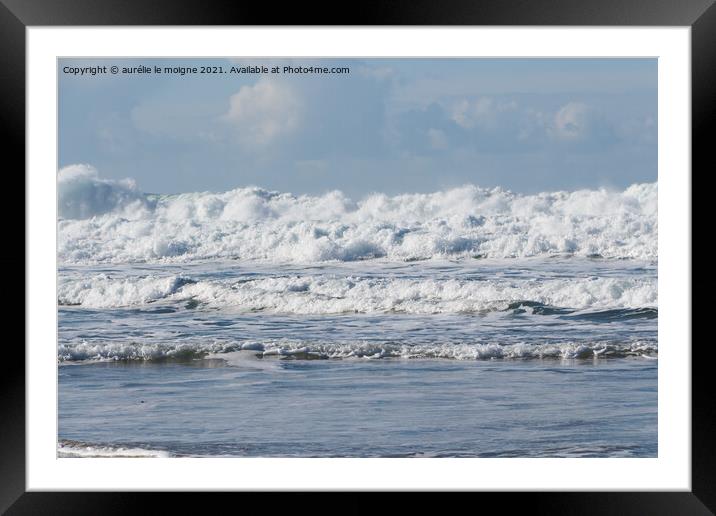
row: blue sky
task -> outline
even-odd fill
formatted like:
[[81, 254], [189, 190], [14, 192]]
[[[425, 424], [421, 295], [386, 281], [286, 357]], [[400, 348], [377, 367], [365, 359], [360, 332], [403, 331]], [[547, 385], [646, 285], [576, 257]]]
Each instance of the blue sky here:
[[[158, 193], [225, 190], [250, 185], [297, 193], [320, 193], [338, 188], [356, 199], [370, 193], [428, 192], [470, 183], [488, 187], [500, 186], [520, 192], [603, 187], [622, 188], [636, 182], [652, 182], [657, 180], [657, 59], [242, 59], [225, 59], [59, 60], [59, 166], [85, 162], [97, 168], [102, 178], [134, 178], [142, 191]], [[215, 66], [278, 65], [349, 66], [350, 74], [317, 76], [308, 74], [118, 75], [74, 76], [62, 73], [64, 66], [97, 66]]]

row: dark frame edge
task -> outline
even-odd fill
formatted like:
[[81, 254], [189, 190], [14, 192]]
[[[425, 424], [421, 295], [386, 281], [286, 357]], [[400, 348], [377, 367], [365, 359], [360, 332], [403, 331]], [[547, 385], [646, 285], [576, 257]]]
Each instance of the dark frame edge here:
[[[692, 347], [692, 450], [698, 450], [698, 454], [692, 454], [692, 492], [588, 493], [512, 493], [511, 498], [519, 504], [529, 504], [534, 512], [600, 514], [618, 511], [622, 514], [716, 514], [716, 479], [713, 474], [716, 457], [715, 424], [716, 408], [711, 399], [709, 382], [713, 351], [706, 345]], [[26, 492], [25, 415], [25, 358], [23, 354], [0, 374], [0, 398], [3, 404], [0, 474], [0, 514], [34, 514], [52, 507], [55, 514], [95, 514], [100, 506], [104, 514], [146, 513], [149, 493], [52, 493]], [[585, 24], [643, 25], [692, 25], [692, 171], [699, 169], [704, 175], [712, 163], [709, 137], [716, 122], [716, 46], [716, 6], [712, 0], [692, 0], [686, 13], [678, 2], [659, 2], [659, 10], [637, 0], [626, 14], [619, 11], [620, 5], [607, 2], [607, 14]], [[16, 170], [25, 170], [25, 87], [26, 25], [56, 25], [71, 22], [76, 25], [137, 24], [125, 20], [141, 18], [134, 10], [136, 5], [124, 5], [118, 18], [103, 13], [75, 10], [60, 16], [61, 3], [27, 2], [23, 6], [42, 7], [44, 12], [25, 8], [15, 0], [1, 0], [0, 8], [0, 69], [9, 80], [3, 81], [4, 95], [0, 96], [0, 106], [4, 123], [2, 129], [7, 155], [11, 157]], [[574, 6], [564, 15], [554, 15], [565, 3], [559, 0], [546, 17], [538, 15], [523, 4], [524, 10], [516, 14], [514, 5], [522, 2], [506, 2], [512, 6], [500, 11], [499, 2], [487, 2], [487, 8], [472, 11], [458, 22], [446, 16], [431, 17], [431, 13], [421, 9], [417, 19], [406, 18], [402, 23], [409, 24], [441, 23], [462, 24], [504, 24], [512, 15], [515, 25], [584, 24], [584, 12], [575, 13]], [[181, 493], [163, 493], [163, 502], [178, 503], [185, 513], [206, 510], [207, 493], [189, 500], [189, 496]], [[20, 257], [0, 259], [9, 270], [25, 269], [25, 245]], [[404, 6], [400, 1], [397, 6], [386, 10], [382, 24], [391, 23]], [[451, 5], [434, 6], [435, 10], [456, 7], [452, 12], [469, 11], [465, 3], [457, 1]], [[246, 10], [239, 18], [249, 25], [256, 15]], [[182, 16], [178, 15], [163, 24], [180, 25]], [[207, 18], [198, 18], [186, 24], [212, 23]], [[17, 300], [6, 299], [2, 302], [17, 310]], [[304, 495], [294, 494], [288, 497], [293, 504]], [[480, 493], [481, 497], [498, 498], [496, 493]], [[14, 229], [25, 237], [24, 224]], [[414, 504], [422, 504], [422, 495], [417, 494]], [[25, 200], [24, 174], [21, 189]], [[368, 15], [373, 18], [377, 13], [373, 8]], [[365, 504], [361, 509], [370, 510], [375, 508]], [[360, 509], [363, 504], [358, 502], [353, 509]], [[225, 498], [229, 494], [213, 494]]]
[[[17, 184], [13, 184], [15, 202], [23, 206], [22, 212], [25, 216], [25, 61], [25, 24], [3, 4], [0, 5], [0, 67], [4, 79], [0, 87], [4, 93], [0, 97], [0, 112], [2, 116], [0, 130], [3, 143], [3, 156], [13, 164], [5, 170]], [[0, 398], [2, 405], [2, 417], [0, 421], [0, 492], [0, 514], [25, 492], [26, 481], [25, 444], [25, 356], [24, 351], [4, 365], [0, 380]], [[2, 314], [12, 314], [18, 312], [18, 305], [25, 309], [25, 219], [22, 225], [11, 223], [10, 231], [16, 242], [22, 241], [23, 245], [15, 256], [4, 255], [0, 260], [2, 268], [11, 272], [12, 290], [18, 293], [23, 292], [22, 297], [11, 296], [2, 298]], [[8, 221], [17, 218], [16, 204], [2, 206]], [[8, 315], [7, 320], [21, 328], [19, 333], [24, 336], [24, 315], [21, 319], [18, 314], [16, 319]], [[18, 271], [23, 271], [22, 280]]]
[[691, 26], [714, 1], [712, 0], [603, 0], [596, 2], [573, 0], [528, 1], [524, 0], [443, 0], [437, 3], [432, 0], [364, 0], [358, 9], [351, 9], [348, 16], [319, 4], [301, 3], [287, 3], [279, 10], [261, 3], [218, 0], [202, 3], [191, 0], [155, 0], [148, 2], [136, 0], [1, 0], [26, 25], [126, 25], [265, 25], [529, 25], [565, 25], [588, 26], [620, 25], [625, 26]]
[[[712, 139], [716, 124], [716, 4], [712, 4], [694, 23], [691, 31], [692, 97], [692, 226], [694, 221], [693, 212], [693, 178], [697, 172], [704, 178], [713, 166]], [[712, 512], [716, 513], [716, 480], [714, 473], [716, 466], [716, 442], [713, 437], [716, 433], [716, 408], [712, 397], [713, 389], [712, 372], [709, 366], [715, 355], [714, 350], [702, 340], [696, 341], [692, 338], [692, 458], [692, 491]], [[693, 279], [692, 282], [692, 332], [693, 336]], [[692, 278], [693, 276], [693, 248], [692, 250]]]

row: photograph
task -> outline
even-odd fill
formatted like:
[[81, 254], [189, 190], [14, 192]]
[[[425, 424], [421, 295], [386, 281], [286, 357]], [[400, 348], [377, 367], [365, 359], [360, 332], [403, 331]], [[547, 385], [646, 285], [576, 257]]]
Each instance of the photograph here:
[[57, 57], [57, 458], [125, 457], [436, 458], [658, 458], [658, 134], [659, 60], [655, 57], [570, 58], [512, 57]]

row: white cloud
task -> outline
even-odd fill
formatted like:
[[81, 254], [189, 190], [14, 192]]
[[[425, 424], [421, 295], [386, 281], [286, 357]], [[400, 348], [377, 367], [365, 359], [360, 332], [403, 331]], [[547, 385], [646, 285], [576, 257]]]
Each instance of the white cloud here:
[[585, 104], [576, 102], [569, 102], [558, 110], [554, 117], [554, 123], [552, 129], [552, 134], [556, 139], [568, 141], [573, 141], [583, 139], [589, 131], [592, 115], [589, 109]]
[[480, 126], [486, 126], [493, 125], [499, 121], [498, 117], [500, 113], [516, 110], [517, 106], [516, 101], [502, 102], [497, 102], [489, 97], [481, 97], [473, 101], [463, 100], [453, 105], [451, 112], [451, 119], [457, 124], [465, 129], [471, 129]]
[[236, 93], [230, 97], [230, 104], [229, 111], [224, 115], [224, 119], [230, 122], [238, 131], [237, 135], [240, 143], [250, 146], [255, 145], [264, 146], [272, 142], [281, 136], [292, 133], [298, 128], [302, 112], [303, 103], [294, 90], [288, 84], [262, 79], [253, 85], [245, 85]]

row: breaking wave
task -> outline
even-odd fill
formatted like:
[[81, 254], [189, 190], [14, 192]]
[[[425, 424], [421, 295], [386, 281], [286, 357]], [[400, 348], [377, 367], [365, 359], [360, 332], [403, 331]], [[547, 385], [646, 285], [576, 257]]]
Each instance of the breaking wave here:
[[61, 219], [84, 219], [108, 213], [119, 214], [149, 207], [146, 197], [137, 189], [135, 182], [131, 180], [115, 181], [99, 179], [98, 173], [93, 167], [86, 165], [72, 165], [61, 169], [58, 173], [57, 183], [58, 193], [58, 214]]
[[388, 358], [421, 359], [488, 360], [495, 359], [571, 359], [636, 357], [657, 358], [658, 348], [656, 341], [610, 342], [578, 342], [566, 341], [560, 342], [504, 344], [494, 343], [435, 343], [413, 344], [394, 342], [310, 342], [284, 339], [270, 342], [208, 342], [202, 341], [178, 343], [86, 342], [62, 343], [58, 349], [58, 362], [101, 361], [143, 361], [188, 360], [203, 358], [225, 358], [231, 362], [232, 354], [239, 352], [246, 352], [257, 358], [302, 359], [375, 359]]
[[154, 195], [141, 193], [132, 181], [102, 180], [92, 167], [75, 164], [58, 171], [59, 213], [58, 255], [60, 263], [73, 264], [147, 262], [184, 262], [213, 259], [234, 259], [302, 263], [330, 261], [352, 261], [379, 258], [402, 261], [450, 257], [467, 258], [501, 258], [562, 255], [657, 259], [657, 183], [636, 184], [620, 192], [601, 190], [562, 191], [523, 195], [500, 189], [486, 189], [471, 185], [434, 193], [391, 196], [375, 193], [355, 203], [337, 190], [320, 196], [295, 195], [256, 188], [241, 188], [221, 193], [188, 193], [176, 195]]
[[186, 308], [205, 306], [212, 308], [234, 308], [241, 311], [257, 311], [300, 314], [367, 313], [401, 312], [418, 314], [482, 312], [515, 309], [537, 313], [550, 313], [550, 307], [577, 310], [594, 310], [657, 307], [657, 278], [612, 278], [596, 277], [542, 280], [488, 279], [482, 280], [380, 277], [295, 276], [205, 280], [196, 280], [180, 275], [161, 277], [150, 276], [116, 277], [102, 273], [84, 277], [60, 277], [58, 288], [59, 305], [75, 305], [87, 308], [115, 308], [147, 305], [159, 301], [183, 302]]

